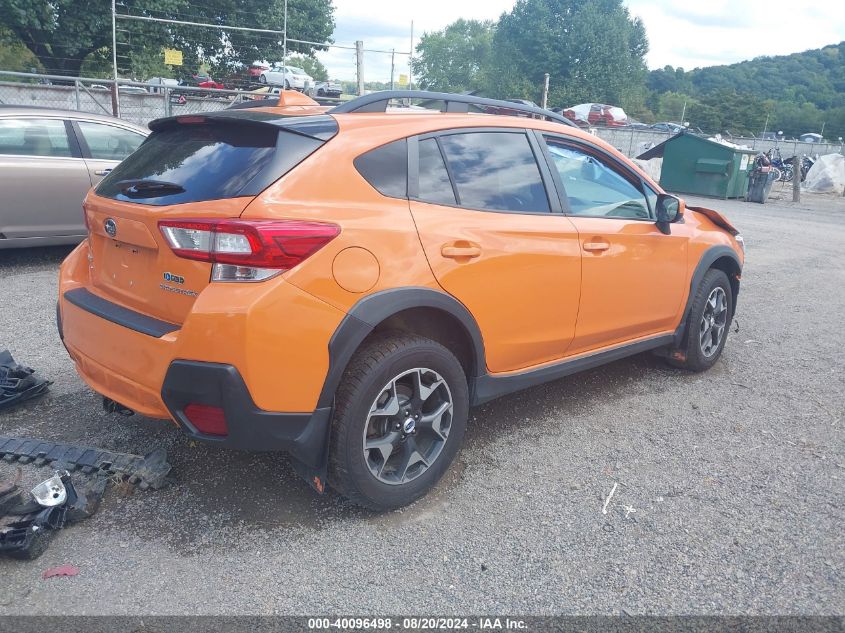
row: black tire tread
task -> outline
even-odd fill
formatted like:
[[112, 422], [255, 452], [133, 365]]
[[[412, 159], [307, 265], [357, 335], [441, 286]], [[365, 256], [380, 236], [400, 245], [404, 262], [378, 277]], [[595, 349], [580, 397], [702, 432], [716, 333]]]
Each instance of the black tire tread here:
[[733, 310], [733, 296], [728, 277], [722, 270], [715, 268], [710, 268], [705, 274], [696, 289], [688, 319], [684, 341], [681, 348], [685, 356], [685, 360], [668, 359], [669, 364], [695, 372], [700, 372], [709, 369], [720, 357], [726, 341], [731, 322], [731, 318], [727, 322], [721, 349], [711, 361], [702, 361], [699, 357], [698, 345], [694, 335], [696, 331], [698, 316], [710, 292], [717, 283], [723, 286], [729, 298], [729, 311]]
[[335, 403], [330, 443], [328, 476], [329, 484], [340, 494], [356, 504], [377, 511], [386, 509], [364, 495], [350, 484], [352, 477], [347, 469], [341, 456], [351, 430], [348, 420], [348, 411], [356, 402], [356, 396], [363, 390], [366, 379], [384, 363], [388, 357], [405, 349], [415, 348], [424, 345], [439, 347], [446, 353], [452, 355], [447, 349], [438, 343], [422, 336], [400, 331], [385, 331], [375, 335], [355, 354], [344, 372], [335, 396]]

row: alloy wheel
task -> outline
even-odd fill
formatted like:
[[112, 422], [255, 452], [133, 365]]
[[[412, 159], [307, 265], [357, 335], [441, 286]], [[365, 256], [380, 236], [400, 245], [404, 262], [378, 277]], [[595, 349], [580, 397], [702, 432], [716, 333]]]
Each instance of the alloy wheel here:
[[718, 350], [725, 332], [727, 323], [728, 307], [726, 294], [723, 288], [719, 286], [712, 290], [705, 304], [700, 326], [700, 348], [703, 355], [708, 358], [712, 357]]
[[405, 484], [417, 478], [429, 469], [442, 453], [450, 431], [453, 411], [452, 394], [446, 381], [435, 371], [425, 368], [415, 368], [404, 372], [395, 377], [383, 387], [371, 405], [363, 436], [363, 450], [366, 463], [372, 475], [381, 482], [393, 485]]

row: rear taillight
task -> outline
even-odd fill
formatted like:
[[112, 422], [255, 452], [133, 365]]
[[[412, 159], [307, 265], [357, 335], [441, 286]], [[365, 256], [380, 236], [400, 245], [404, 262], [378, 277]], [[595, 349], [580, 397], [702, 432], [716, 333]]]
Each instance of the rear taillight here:
[[228, 430], [224, 410], [219, 407], [194, 403], [190, 403], [183, 410], [184, 414], [191, 424], [201, 433], [211, 435], [224, 436], [228, 434]]
[[201, 219], [197, 220], [159, 220], [160, 230], [175, 254], [183, 258], [214, 263], [212, 281], [260, 281], [295, 267], [340, 234], [340, 227], [333, 224], [292, 220], [276, 221], [264, 220]]

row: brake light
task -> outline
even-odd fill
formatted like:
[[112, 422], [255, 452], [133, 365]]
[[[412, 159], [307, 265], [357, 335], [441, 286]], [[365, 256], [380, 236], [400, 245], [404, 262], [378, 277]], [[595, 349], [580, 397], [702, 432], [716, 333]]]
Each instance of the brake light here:
[[224, 436], [228, 434], [228, 430], [224, 410], [219, 407], [194, 403], [190, 403], [184, 409], [184, 414], [190, 422], [199, 432], [210, 435]]
[[183, 258], [214, 263], [212, 281], [260, 281], [295, 267], [323, 247], [340, 233], [340, 227], [334, 224], [288, 220], [281, 221], [226, 219], [200, 219], [196, 220], [159, 220], [159, 228], [175, 255]]

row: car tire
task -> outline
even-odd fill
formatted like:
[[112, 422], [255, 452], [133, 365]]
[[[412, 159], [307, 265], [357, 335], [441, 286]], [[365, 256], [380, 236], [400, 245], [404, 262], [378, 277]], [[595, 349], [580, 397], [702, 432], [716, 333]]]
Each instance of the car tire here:
[[286, 90], [290, 90], [290, 82], [286, 79], [284, 82], [284, 89]]
[[317, 95], [321, 97], [325, 97], [326, 95], [326, 93], [324, 89], [319, 89], [318, 88]]
[[336, 395], [331, 434], [328, 482], [336, 491], [356, 504], [377, 511], [391, 510], [410, 504], [427, 493], [449, 468], [463, 441], [469, 405], [467, 381], [463, 368], [455, 356], [439, 343], [421, 336], [399, 332], [387, 332], [375, 335], [356, 353], [344, 373]]
[[727, 276], [722, 270], [710, 269], [704, 276], [696, 291], [688, 319], [684, 344], [668, 359], [671, 365], [697, 372], [707, 371], [716, 363], [724, 348], [733, 313], [733, 298], [731, 286]]
[[259, 83], [266, 85], [268, 83], [266, 75], [262, 74], [259, 77]]

